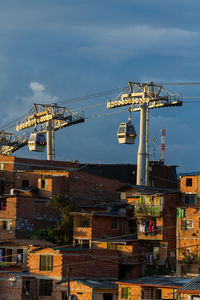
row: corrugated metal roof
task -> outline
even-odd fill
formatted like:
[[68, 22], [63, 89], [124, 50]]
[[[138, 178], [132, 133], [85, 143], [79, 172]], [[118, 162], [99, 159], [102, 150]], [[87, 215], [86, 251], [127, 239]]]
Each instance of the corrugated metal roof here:
[[[96, 280], [83, 280], [75, 279], [70, 282], [76, 281], [84, 285], [88, 286], [92, 288], [105, 289], [118, 289], [118, 284], [117, 284], [113, 281], [109, 281], [102, 280], [104, 281]], [[62, 281], [56, 285], [58, 289], [63, 289], [63, 288], [67, 287], [67, 281]]]
[[97, 242], [107, 242], [118, 243], [122, 243], [126, 244], [127, 242], [138, 241], [138, 239], [136, 237], [136, 232], [135, 234], [131, 234], [127, 236], [119, 238], [120, 237], [104, 238], [96, 238], [92, 239], [92, 241]]
[[124, 283], [137, 284], [143, 286], [141, 285], [150, 286], [166, 286], [181, 287], [189, 281], [191, 280], [191, 279], [183, 277], [162, 276], [146, 276], [148, 277], [144, 277], [136, 278], [131, 280], [125, 281], [120, 281], [118, 282]]
[[196, 276], [195, 278], [191, 279], [190, 280], [190, 281], [184, 284], [180, 290], [180, 292], [183, 291], [183, 292], [186, 291], [200, 291], [200, 275]]
[[117, 214], [112, 213], [100, 212], [70, 212], [70, 215], [75, 215], [73, 216], [77, 215], [92, 216], [108, 217], [114, 217], [123, 218], [127, 218], [127, 216], [126, 215], [122, 215], [115, 213]]

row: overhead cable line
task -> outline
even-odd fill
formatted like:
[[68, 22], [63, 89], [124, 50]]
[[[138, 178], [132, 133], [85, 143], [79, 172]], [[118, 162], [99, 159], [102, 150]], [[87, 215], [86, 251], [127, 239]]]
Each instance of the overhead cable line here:
[[57, 103], [61, 104], [68, 103], [72, 103], [76, 102], [83, 101], [99, 97], [114, 93], [121, 91], [122, 88], [117, 88], [115, 89], [114, 89], [102, 92], [92, 94], [86, 95], [88, 96], [83, 96], [74, 98], [70, 98], [66, 100], [58, 101], [57, 100], [56, 105]]
[[158, 83], [161, 85], [200, 85], [200, 83], [196, 82], [188, 82], [190, 83], [184, 82], [186, 83]]

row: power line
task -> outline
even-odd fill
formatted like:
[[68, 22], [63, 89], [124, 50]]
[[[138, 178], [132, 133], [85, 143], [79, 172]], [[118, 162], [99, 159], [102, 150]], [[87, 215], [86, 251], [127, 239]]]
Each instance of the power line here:
[[117, 89], [107, 90], [109, 91], [100, 92], [92, 94], [90, 94], [86, 96], [77, 97], [73, 98], [69, 98], [69, 99], [56, 102], [57, 105], [57, 103], [62, 104], [67, 103], [71, 103], [88, 100], [99, 97], [111, 94], [118, 92], [119, 92], [124, 88], [115, 88]]
[[200, 83], [196, 82], [187, 82], [183, 83], [185, 82], [181, 83], [167, 83], [163, 82], [165, 83], [159, 83], [159, 85], [200, 85]]

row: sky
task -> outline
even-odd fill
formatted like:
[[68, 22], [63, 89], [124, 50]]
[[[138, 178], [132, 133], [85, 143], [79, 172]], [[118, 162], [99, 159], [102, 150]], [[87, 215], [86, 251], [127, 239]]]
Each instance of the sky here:
[[[120, 145], [117, 140], [116, 133], [120, 123], [127, 121], [128, 117], [127, 111], [121, 113], [119, 108], [112, 112], [106, 108], [106, 102], [116, 97], [117, 93], [72, 103], [69, 99], [102, 92], [127, 86], [128, 81], [142, 82], [151, 81], [158, 83], [186, 83], [200, 82], [200, 24], [199, 20], [200, 2], [196, 0], [189, 1], [183, 0], [110, 0], [104, 1], [78, 0], [74, 1], [62, 0], [17, 0], [0, 1], [0, 114], [0, 128], [16, 134], [15, 127], [9, 128], [5, 126], [12, 121], [22, 119], [32, 107], [32, 103], [54, 103], [66, 100], [65, 106], [75, 112], [83, 110], [86, 122], [56, 132], [56, 160], [77, 160], [83, 163], [136, 163], [139, 135], [139, 112], [132, 113], [132, 119], [138, 135], [135, 145]], [[156, 160], [160, 158], [161, 129], [166, 128], [166, 165], [178, 165], [177, 172], [189, 172], [200, 171], [200, 146], [199, 119], [200, 104], [197, 99], [191, 97], [200, 97], [200, 85], [162, 85], [169, 91], [173, 93], [181, 93], [183, 97], [183, 106], [151, 110], [149, 122], [149, 142], [150, 160], [152, 160], [153, 147], [152, 138], [156, 139]], [[14, 152], [16, 156], [46, 159], [46, 153], [29, 152], [27, 147]]]

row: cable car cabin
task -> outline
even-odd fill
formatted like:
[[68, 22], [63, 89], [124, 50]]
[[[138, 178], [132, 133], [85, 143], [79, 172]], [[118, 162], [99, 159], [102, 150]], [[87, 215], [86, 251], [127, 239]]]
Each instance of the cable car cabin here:
[[131, 121], [130, 121], [126, 123], [121, 123], [117, 133], [118, 141], [121, 144], [134, 144], [137, 135], [134, 127]]
[[31, 133], [31, 134], [28, 141], [28, 146], [30, 151], [43, 152], [44, 152], [46, 145], [46, 140], [45, 135], [40, 133], [34, 132], [35, 133]]

